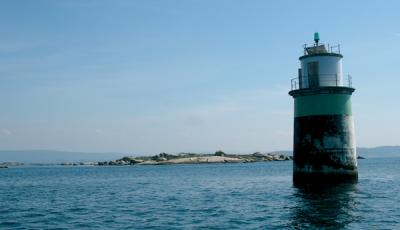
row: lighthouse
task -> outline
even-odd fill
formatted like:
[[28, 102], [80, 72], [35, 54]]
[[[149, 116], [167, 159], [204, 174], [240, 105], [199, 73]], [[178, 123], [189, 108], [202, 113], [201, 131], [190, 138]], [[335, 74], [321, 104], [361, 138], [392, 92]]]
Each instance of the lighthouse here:
[[339, 45], [333, 46], [326, 45], [319, 42], [320, 38], [318, 33], [314, 33], [314, 45], [304, 45], [304, 54], [299, 59], [302, 67], [298, 69], [298, 76], [291, 80], [291, 90], [288, 94], [294, 98], [294, 127], [293, 150], [293, 177], [294, 183], [321, 180], [328, 182], [332, 180], [357, 180], [358, 176], [354, 127], [351, 99], [352, 94], [355, 90], [352, 86], [352, 78], [348, 75], [343, 77], [342, 70], [342, 57]]

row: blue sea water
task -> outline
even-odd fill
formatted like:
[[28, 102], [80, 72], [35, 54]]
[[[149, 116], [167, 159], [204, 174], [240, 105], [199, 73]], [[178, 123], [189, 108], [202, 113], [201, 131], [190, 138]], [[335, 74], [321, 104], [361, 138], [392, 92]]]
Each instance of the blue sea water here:
[[159, 166], [87, 167], [20, 167], [0, 170], [0, 229], [202, 229], [364, 229], [400, 229], [400, 158], [372, 159], [359, 160], [359, 182], [302, 188], [292, 186], [292, 162], [267, 162], [240, 164], [165, 165]]

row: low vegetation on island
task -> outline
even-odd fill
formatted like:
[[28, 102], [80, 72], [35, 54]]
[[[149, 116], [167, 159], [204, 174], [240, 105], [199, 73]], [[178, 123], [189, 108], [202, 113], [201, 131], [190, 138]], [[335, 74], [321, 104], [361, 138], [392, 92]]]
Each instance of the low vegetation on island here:
[[288, 156], [281, 154], [275, 153], [271, 153], [263, 154], [259, 152], [256, 152], [252, 154], [227, 154], [222, 151], [217, 151], [213, 154], [182, 153], [175, 155], [173, 154], [163, 153], [153, 156], [142, 156], [136, 157], [130, 156], [126, 156], [120, 159], [109, 161], [98, 162], [97, 165], [101, 166], [116, 165], [154, 165], [177, 164], [189, 164], [212, 163], [245, 163], [267, 161], [281, 161], [292, 160], [292, 156]]

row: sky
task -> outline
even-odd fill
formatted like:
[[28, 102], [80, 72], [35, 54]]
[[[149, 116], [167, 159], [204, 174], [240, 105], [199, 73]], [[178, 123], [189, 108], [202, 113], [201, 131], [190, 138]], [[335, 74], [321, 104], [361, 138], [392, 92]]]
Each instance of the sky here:
[[324, 1], [166, 0], [93, 0], [36, 1], [0, 0], [0, 150], [39, 149], [97, 152], [126, 152], [136, 154], [152, 154], [162, 152], [212, 152], [219, 150], [232, 153], [263, 152], [292, 149], [293, 121], [293, 100], [288, 94], [291, 79], [296, 77], [303, 43], [312, 43], [314, 32], [320, 32], [321, 42], [341, 45], [344, 74], [351, 74], [356, 90], [352, 97], [357, 146], [400, 145], [400, 57], [400, 1]]

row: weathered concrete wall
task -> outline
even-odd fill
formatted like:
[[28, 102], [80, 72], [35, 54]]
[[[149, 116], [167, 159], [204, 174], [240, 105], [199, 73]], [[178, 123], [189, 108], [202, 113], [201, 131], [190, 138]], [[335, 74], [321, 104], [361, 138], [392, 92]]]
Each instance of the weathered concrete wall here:
[[351, 179], [356, 179], [358, 174], [357, 169], [356, 148], [351, 103], [351, 95], [355, 89], [344, 87], [323, 87], [316, 89], [291, 91], [290, 94], [295, 98], [294, 111], [295, 118], [294, 121], [294, 180], [306, 181], [317, 178], [326, 180], [329, 175], [331, 180], [343, 177], [338, 180]]
[[295, 117], [294, 124], [294, 177], [297, 174], [319, 174], [324, 175], [331, 174], [348, 175], [351, 177], [357, 177], [357, 170], [356, 147], [354, 133], [354, 124], [352, 115], [315, 115], [309, 116]]

